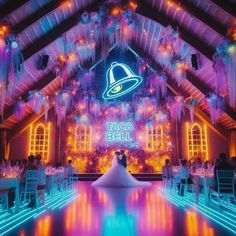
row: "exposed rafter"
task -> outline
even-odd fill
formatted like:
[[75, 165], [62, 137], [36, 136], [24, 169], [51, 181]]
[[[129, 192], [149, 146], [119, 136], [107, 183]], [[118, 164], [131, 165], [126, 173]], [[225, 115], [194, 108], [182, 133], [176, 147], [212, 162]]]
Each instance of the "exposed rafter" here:
[[19, 7], [23, 5], [30, 0], [9, 0], [11, 1], [7, 1], [7, 3], [0, 8], [0, 20], [4, 18], [12, 12], [19, 8]]
[[233, 0], [234, 1], [224, 0], [210, 0], [213, 2], [218, 5], [218, 6], [222, 8], [233, 16], [235, 16], [236, 18], [236, 2]]
[[181, 0], [175, 0], [176, 3], [180, 3], [181, 7], [181, 8], [185, 9], [191, 14], [202, 21], [203, 22], [210, 27], [223, 36], [225, 36], [227, 32], [227, 27], [225, 27], [222, 23], [218, 21], [214, 18], [206, 13], [202, 10], [194, 5], [191, 1]]
[[175, 20], [170, 19], [162, 13], [152, 10], [151, 11], [152, 7], [151, 5], [144, 2], [145, 1], [140, 1], [139, 8], [138, 6], [137, 13], [138, 13], [143, 16], [153, 20], [159, 23], [165, 27], [169, 25], [170, 25], [175, 29], [179, 31], [180, 35], [181, 38], [185, 41], [204, 55], [211, 60], [214, 53], [215, 49], [210, 46], [206, 45], [197, 35], [193, 35], [192, 32], [179, 25], [178, 24]]
[[89, 12], [97, 10], [98, 7], [101, 1], [97, 0], [92, 4], [85, 8], [81, 9], [69, 18], [64, 21], [58, 25], [46, 34], [37, 39], [37, 44], [36, 42], [32, 42], [29, 46], [22, 51], [25, 60], [26, 60], [39, 51], [54, 41], [64, 33], [71, 29], [73, 27], [78, 23], [80, 15], [85, 11], [85, 10]]
[[54, 10], [61, 5], [61, 2], [57, 0], [53, 0], [48, 4], [44, 6], [34, 13], [28, 16], [22, 21], [17, 24], [13, 26], [13, 30], [15, 34], [18, 34], [25, 29], [34, 23], [41, 18]]

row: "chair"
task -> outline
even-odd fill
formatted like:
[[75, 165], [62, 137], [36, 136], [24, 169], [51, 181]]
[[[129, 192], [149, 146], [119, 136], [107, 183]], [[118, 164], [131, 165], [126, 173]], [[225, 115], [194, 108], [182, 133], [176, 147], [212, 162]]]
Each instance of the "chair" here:
[[4, 190], [0, 190], [0, 203], [2, 204], [2, 208], [4, 208], [5, 205], [5, 209], [8, 210], [9, 209], [8, 202], [8, 191], [9, 193], [8, 189], [2, 189]]
[[224, 203], [228, 203], [232, 198], [235, 204], [235, 198], [234, 179], [234, 170], [216, 170], [217, 189], [211, 189], [210, 195], [210, 199], [211, 201], [213, 196], [218, 199], [218, 205], [220, 205], [222, 199]]
[[162, 182], [161, 187], [162, 185], [162, 190], [167, 189], [165, 188], [169, 189], [169, 187], [172, 188], [173, 184], [173, 179], [172, 174], [170, 170], [166, 169], [163, 168], [162, 171]]
[[26, 202], [27, 197], [28, 199], [31, 198], [31, 199], [34, 198], [36, 202], [36, 207], [38, 207], [38, 195], [37, 191], [38, 179], [38, 170], [27, 170], [25, 176], [25, 186], [22, 191], [21, 194], [21, 200], [23, 197], [23, 201]]
[[182, 182], [180, 182], [179, 190], [182, 195], [180, 196], [186, 196], [187, 194], [187, 192], [191, 192], [193, 194], [193, 198], [195, 198], [195, 202], [198, 203], [198, 199], [197, 192], [194, 186], [194, 183], [193, 182], [189, 183], [190, 178], [185, 178], [187, 179], [182, 179]]
[[[72, 173], [70, 173], [70, 172], [66, 167], [65, 169], [65, 175], [67, 175], [67, 185], [69, 189], [72, 189], [73, 185], [75, 182], [78, 183], [77, 181], [79, 180], [78, 175], [79, 174], [74, 174], [74, 168]], [[76, 183], [76, 188], [78, 188], [78, 186]]]

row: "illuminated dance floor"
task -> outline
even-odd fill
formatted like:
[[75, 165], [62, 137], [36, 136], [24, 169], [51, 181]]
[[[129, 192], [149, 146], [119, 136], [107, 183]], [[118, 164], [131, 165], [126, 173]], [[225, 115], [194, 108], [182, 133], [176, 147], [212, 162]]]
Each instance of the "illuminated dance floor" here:
[[12, 230], [5, 235], [16, 235], [23, 236], [30, 235], [39, 236], [60, 235], [97, 236], [101, 235], [108, 236], [127, 236], [131, 235], [148, 236], [182, 236], [186, 235], [191, 236], [196, 236], [235, 235], [232, 231], [233, 227], [229, 230], [223, 218], [221, 222], [217, 217], [217, 214], [210, 214], [210, 210], [204, 211], [200, 200], [199, 207], [189, 204], [190, 201], [183, 199], [183, 202], [175, 195], [163, 193], [160, 189], [161, 182], [153, 182], [152, 187], [142, 188], [95, 188], [91, 187], [91, 182], [79, 182], [79, 192], [76, 193], [77, 197], [72, 197], [68, 204], [62, 202], [56, 207], [51, 208], [39, 215], [32, 218], [21, 224], [15, 229]]

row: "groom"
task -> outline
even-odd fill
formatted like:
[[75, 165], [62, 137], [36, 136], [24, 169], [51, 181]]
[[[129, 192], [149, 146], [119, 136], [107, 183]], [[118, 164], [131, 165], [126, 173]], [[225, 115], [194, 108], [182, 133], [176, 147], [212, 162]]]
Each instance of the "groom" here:
[[122, 166], [124, 166], [126, 169], [127, 165], [127, 158], [125, 154], [124, 150], [122, 150], [120, 151], [121, 157], [120, 162]]

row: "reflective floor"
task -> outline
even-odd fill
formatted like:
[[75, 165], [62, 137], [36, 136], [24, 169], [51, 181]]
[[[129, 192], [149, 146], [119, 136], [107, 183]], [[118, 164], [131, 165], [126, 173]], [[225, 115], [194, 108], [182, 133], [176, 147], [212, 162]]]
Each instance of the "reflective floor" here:
[[144, 236], [186, 236], [209, 236], [220, 235], [218, 236], [234, 235], [229, 231], [191, 208], [182, 208], [176, 206], [166, 199], [164, 195], [159, 192], [160, 182], [154, 182], [151, 187], [141, 189], [129, 188], [125, 188], [121, 189], [117, 188], [104, 189], [91, 187], [91, 182], [79, 182], [79, 197], [71, 202], [62, 209], [50, 210], [39, 216], [35, 219], [32, 219], [21, 225], [15, 231], [11, 231], [8, 235], [31, 236], [61, 236], [65, 235], [76, 236], [97, 236], [101, 235], [108, 236], [129, 236], [133, 235]]

